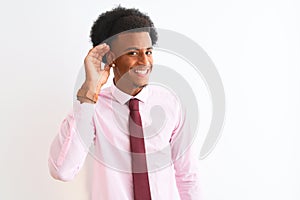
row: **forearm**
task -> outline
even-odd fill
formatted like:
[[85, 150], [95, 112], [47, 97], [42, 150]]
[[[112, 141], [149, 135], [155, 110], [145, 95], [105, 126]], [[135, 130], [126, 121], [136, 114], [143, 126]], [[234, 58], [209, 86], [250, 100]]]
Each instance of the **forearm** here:
[[174, 131], [171, 140], [171, 146], [172, 158], [174, 163], [175, 175], [177, 186], [181, 199], [182, 200], [202, 200], [200, 184], [200, 174], [199, 161], [197, 157], [197, 153], [195, 144], [193, 141], [195, 140], [194, 135], [191, 131], [185, 115], [186, 114], [182, 113], [179, 119], [178, 125]]
[[175, 172], [175, 176], [178, 189], [180, 196], [182, 200], [201, 200], [200, 175], [199, 161], [196, 157], [196, 156], [192, 155], [190, 150], [186, 151], [184, 155], [174, 162]]
[[58, 134], [53, 141], [50, 150], [49, 161], [49, 169], [51, 174], [54, 178], [59, 180], [66, 181], [72, 180], [81, 168], [87, 155], [89, 146], [93, 141], [94, 137], [93, 114], [93, 105], [84, 104], [80, 105], [74, 105], [74, 111], [66, 117], [62, 123]]

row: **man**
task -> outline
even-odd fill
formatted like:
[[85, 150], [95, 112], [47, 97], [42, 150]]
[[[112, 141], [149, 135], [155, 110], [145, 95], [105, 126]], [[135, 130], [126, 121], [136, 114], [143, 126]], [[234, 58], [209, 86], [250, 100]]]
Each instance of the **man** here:
[[[78, 172], [82, 166], [91, 146], [93, 146], [96, 161], [93, 173], [93, 186], [90, 199], [121, 200], [139, 200], [158, 199], [183, 200], [200, 199], [199, 182], [199, 172], [196, 158], [189, 147], [185, 145], [187, 140], [190, 141], [187, 125], [180, 103], [174, 94], [161, 86], [148, 85], [149, 77], [153, 67], [152, 46], [157, 42], [157, 33], [150, 18], [136, 9], [127, 9], [120, 6], [110, 11], [101, 14], [94, 24], [91, 31], [91, 38], [94, 47], [88, 53], [84, 61], [86, 79], [77, 93], [78, 102], [74, 106], [74, 111], [63, 121], [59, 134], [52, 143], [49, 160], [49, 167], [51, 175], [56, 179], [66, 181], [72, 180]], [[114, 75], [114, 84], [107, 88], [102, 89], [109, 76], [112, 67]], [[104, 70], [101, 66], [101, 62], [105, 63]]]

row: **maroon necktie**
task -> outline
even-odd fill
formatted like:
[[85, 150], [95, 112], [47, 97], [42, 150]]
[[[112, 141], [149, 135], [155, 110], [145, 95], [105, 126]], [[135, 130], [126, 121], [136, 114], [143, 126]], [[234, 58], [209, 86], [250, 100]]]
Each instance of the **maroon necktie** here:
[[132, 168], [133, 184], [134, 196], [134, 200], [151, 200], [150, 188], [149, 183], [147, 168], [145, 149], [144, 138], [143, 134], [142, 123], [139, 111], [139, 99], [131, 99], [129, 102], [130, 115], [129, 120], [130, 143], [131, 152], [132, 156]]

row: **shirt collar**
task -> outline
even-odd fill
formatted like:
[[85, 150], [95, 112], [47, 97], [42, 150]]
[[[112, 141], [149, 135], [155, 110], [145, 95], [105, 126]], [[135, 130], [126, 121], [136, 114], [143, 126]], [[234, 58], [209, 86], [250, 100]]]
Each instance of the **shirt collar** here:
[[111, 90], [112, 96], [121, 104], [123, 105], [129, 101], [130, 99], [135, 98], [139, 100], [144, 103], [145, 103], [148, 97], [148, 92], [149, 94], [148, 87], [149, 86], [145, 86], [136, 96], [132, 96], [122, 91], [113, 84], [112, 83]]

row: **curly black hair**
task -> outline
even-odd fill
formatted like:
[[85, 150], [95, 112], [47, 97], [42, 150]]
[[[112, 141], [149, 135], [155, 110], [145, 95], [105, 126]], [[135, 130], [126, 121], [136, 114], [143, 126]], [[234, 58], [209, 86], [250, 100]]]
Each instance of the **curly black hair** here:
[[[103, 42], [110, 43], [109, 41], [104, 41], [109, 38], [113, 38], [113, 36], [122, 32], [127, 31], [134, 29], [133, 32], [146, 31], [149, 33], [152, 43], [152, 45], [156, 44], [158, 37], [153, 23], [148, 15], [141, 13], [138, 9], [132, 8], [129, 9], [119, 6], [109, 11], [101, 14], [98, 18], [94, 23], [91, 29], [90, 35], [91, 41], [94, 47]], [[106, 58], [103, 56], [103, 62], [106, 62]]]

